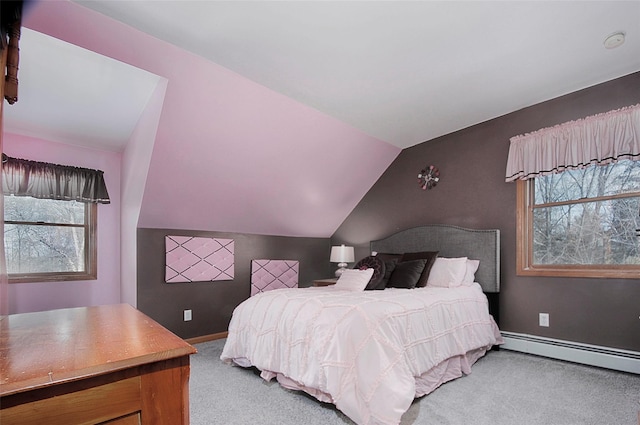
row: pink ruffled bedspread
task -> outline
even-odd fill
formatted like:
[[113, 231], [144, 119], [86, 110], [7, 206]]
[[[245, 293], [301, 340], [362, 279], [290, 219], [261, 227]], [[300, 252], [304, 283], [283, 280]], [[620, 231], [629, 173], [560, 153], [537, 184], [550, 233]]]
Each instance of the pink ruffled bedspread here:
[[487, 300], [478, 284], [456, 288], [420, 288], [411, 290], [390, 288], [382, 291], [348, 292], [329, 287], [273, 290], [251, 297], [234, 310], [221, 360], [245, 367], [254, 366], [262, 371], [262, 377], [269, 380], [276, 376], [284, 387], [304, 390], [322, 401], [332, 403], [358, 424], [398, 424], [415, 397], [429, 393], [443, 383], [470, 371], [471, 365], [493, 345], [503, 343], [498, 328], [488, 311]]

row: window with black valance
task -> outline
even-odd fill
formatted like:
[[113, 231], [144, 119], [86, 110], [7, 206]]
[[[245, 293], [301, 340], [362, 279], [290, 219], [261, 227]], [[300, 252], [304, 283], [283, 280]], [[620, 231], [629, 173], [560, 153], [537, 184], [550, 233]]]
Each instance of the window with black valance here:
[[2, 188], [4, 195], [28, 196], [40, 199], [68, 200], [89, 203], [96, 203], [109, 204], [110, 200], [104, 179], [103, 171], [71, 166], [53, 164], [9, 157], [4, 156], [2, 171]]

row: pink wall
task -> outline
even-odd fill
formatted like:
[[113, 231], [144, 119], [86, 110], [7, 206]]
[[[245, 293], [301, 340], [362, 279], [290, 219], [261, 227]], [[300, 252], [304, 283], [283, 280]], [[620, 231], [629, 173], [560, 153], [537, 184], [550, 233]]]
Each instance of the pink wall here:
[[119, 263], [114, 263], [113, 281], [100, 286], [84, 283], [51, 285], [46, 288], [65, 287], [73, 290], [51, 295], [35, 284], [12, 290], [12, 302], [18, 310], [63, 307], [62, 299], [73, 305], [124, 301], [136, 306], [136, 228], [153, 228], [222, 231], [251, 234], [329, 238], [374, 183], [400, 152], [399, 148], [371, 137], [341, 122], [253, 82], [220, 66], [69, 1], [40, 1], [32, 4], [23, 18], [24, 26], [156, 74], [163, 78], [122, 156], [122, 207], [119, 214]]
[[120, 188], [121, 154], [95, 150], [6, 133], [3, 141], [5, 153], [9, 156], [31, 160], [103, 170], [106, 184], [112, 203], [98, 206], [98, 279], [89, 281], [26, 283], [10, 284], [8, 293], [9, 305], [9, 314], [73, 307], [120, 303]]
[[157, 131], [167, 86], [167, 79], [161, 79], [138, 123], [123, 154], [122, 163], [122, 186], [121, 233], [121, 282], [121, 301], [137, 307], [137, 228], [144, 190]]
[[363, 196], [399, 153], [399, 148], [371, 137], [337, 120], [255, 83], [216, 64], [71, 2], [62, 1], [50, 2], [35, 3], [23, 20], [24, 26], [146, 70], [167, 79], [168, 83], [140, 211], [139, 227], [227, 231], [258, 234], [289, 236], [330, 237]]

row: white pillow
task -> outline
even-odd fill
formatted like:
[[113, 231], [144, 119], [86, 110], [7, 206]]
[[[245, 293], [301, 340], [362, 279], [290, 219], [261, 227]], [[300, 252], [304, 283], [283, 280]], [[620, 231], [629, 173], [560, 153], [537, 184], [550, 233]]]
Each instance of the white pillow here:
[[363, 291], [373, 275], [375, 269], [369, 268], [364, 270], [350, 269], [346, 269], [340, 276], [333, 288], [352, 291]]
[[475, 280], [475, 274], [478, 269], [479, 265], [479, 260], [472, 260], [468, 259], [466, 263], [466, 271], [465, 275], [463, 279], [463, 285], [468, 285], [466, 286], [473, 284]]
[[430, 271], [427, 283], [427, 286], [448, 288], [461, 286], [467, 270], [466, 261], [467, 263], [467, 257], [452, 258], [437, 257]]

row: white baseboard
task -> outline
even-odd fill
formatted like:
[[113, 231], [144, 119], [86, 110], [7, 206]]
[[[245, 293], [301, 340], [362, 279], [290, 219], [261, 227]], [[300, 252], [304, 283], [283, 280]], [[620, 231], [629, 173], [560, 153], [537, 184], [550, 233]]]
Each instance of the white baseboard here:
[[502, 332], [505, 343], [499, 347], [504, 349], [537, 355], [584, 364], [632, 373], [640, 374], [640, 352], [619, 349], [560, 340], [532, 335], [509, 332]]

